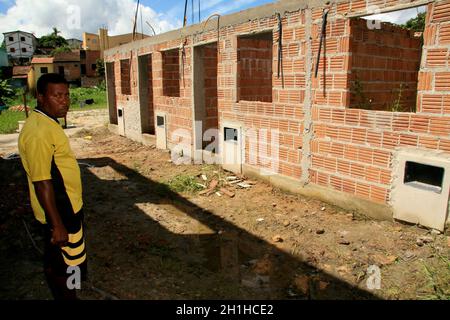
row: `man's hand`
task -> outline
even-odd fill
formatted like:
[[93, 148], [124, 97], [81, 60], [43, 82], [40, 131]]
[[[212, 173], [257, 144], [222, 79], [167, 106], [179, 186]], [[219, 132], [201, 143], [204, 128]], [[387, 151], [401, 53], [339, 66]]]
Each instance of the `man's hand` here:
[[62, 247], [62, 246], [66, 246], [68, 241], [68, 233], [64, 225], [60, 225], [62, 226], [58, 226], [51, 229], [52, 233], [52, 236], [50, 240], [51, 244], [56, 245]]
[[49, 221], [47, 221], [51, 228], [52, 238], [51, 236], [50, 242], [55, 245], [61, 246], [65, 246], [68, 241], [68, 233], [62, 221], [59, 213], [56, 206], [53, 184], [51, 180], [46, 180], [42, 181], [34, 182], [34, 185], [37, 197], [41, 205], [44, 210]]

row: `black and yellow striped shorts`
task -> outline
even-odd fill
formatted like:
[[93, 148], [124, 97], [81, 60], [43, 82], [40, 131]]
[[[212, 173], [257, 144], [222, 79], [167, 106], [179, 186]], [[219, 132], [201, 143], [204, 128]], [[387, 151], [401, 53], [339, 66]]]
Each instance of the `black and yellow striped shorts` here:
[[60, 247], [51, 243], [51, 238], [52, 236], [50, 227], [47, 223], [44, 228], [44, 239], [45, 243], [44, 260], [44, 268], [51, 268], [56, 275], [63, 276], [68, 276], [67, 269], [72, 266], [77, 266], [81, 269], [82, 280], [86, 279], [87, 271], [87, 260], [85, 239], [83, 225], [84, 217], [83, 210], [81, 210], [75, 214], [69, 211], [60, 210], [61, 219], [68, 233], [68, 242], [66, 246]]

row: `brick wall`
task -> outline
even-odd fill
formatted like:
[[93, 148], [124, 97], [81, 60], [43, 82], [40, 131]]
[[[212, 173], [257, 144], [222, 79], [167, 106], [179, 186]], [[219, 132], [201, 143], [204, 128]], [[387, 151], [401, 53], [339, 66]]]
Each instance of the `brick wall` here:
[[[313, 107], [314, 137], [312, 141], [312, 163], [310, 173], [311, 182], [328, 187], [380, 203], [388, 203], [390, 194], [390, 185], [392, 176], [391, 159], [398, 148], [405, 147], [449, 151], [449, 141], [450, 127], [448, 91], [443, 91], [439, 85], [440, 76], [444, 76], [448, 68], [447, 62], [449, 44], [441, 43], [438, 36], [447, 23], [444, 16], [450, 14], [450, 1], [429, 4], [424, 40], [423, 55], [418, 79], [417, 112], [393, 112], [350, 109], [344, 101], [334, 104], [319, 102]], [[351, 2], [349, 7], [336, 7], [348, 13], [356, 2]], [[334, 81], [339, 72], [333, 72], [326, 77]], [[336, 37], [330, 37], [326, 41], [333, 41]], [[346, 63], [351, 64], [350, 56]], [[363, 2], [360, 10], [364, 10]], [[349, 27], [349, 19], [345, 24]], [[346, 36], [351, 34], [346, 30]], [[434, 18], [438, 13], [439, 19]]]
[[180, 67], [179, 60], [180, 62], [179, 54], [179, 50], [177, 49], [166, 51], [162, 53], [163, 65], [163, 93], [165, 96], [178, 97], [180, 96]]
[[203, 47], [204, 80], [205, 109], [206, 113], [205, 119], [205, 123], [203, 125], [203, 132], [211, 128], [218, 128], [219, 125], [218, 120], [218, 106], [217, 83], [217, 76], [218, 70], [217, 66], [218, 60], [217, 56], [218, 54], [217, 48], [217, 44], [211, 44]]
[[237, 48], [238, 60], [237, 64], [238, 70], [238, 100], [253, 101], [272, 102], [272, 62], [273, 58], [272, 49], [273, 44], [272, 43], [271, 34], [269, 34], [269, 39], [258, 39], [258, 37], [253, 37], [249, 38], [239, 37], [237, 43]]
[[352, 54], [350, 88], [351, 92], [350, 99], [350, 107], [376, 110], [397, 111], [415, 111], [417, 94], [418, 73], [420, 65], [422, 47], [420, 37], [414, 37], [414, 32], [386, 23], [380, 24], [380, 28], [368, 28], [368, 20], [360, 19], [350, 19], [350, 50]]
[[[304, 88], [305, 84], [305, 38], [305, 20], [303, 11], [297, 11], [282, 19], [282, 34], [283, 48], [282, 72], [278, 79], [278, 21], [275, 16], [245, 23], [228, 28], [226, 33], [221, 34], [221, 42], [219, 60], [219, 124], [228, 121], [234, 121], [242, 124], [244, 129], [245, 157], [245, 163], [259, 168], [266, 169], [272, 172], [299, 178], [301, 173], [300, 163], [302, 150], [302, 137]], [[263, 32], [273, 28], [272, 59], [272, 102], [267, 102], [238, 100], [237, 85], [240, 78], [237, 74], [238, 66], [238, 59], [237, 55], [238, 43], [237, 35], [249, 34], [255, 32]]]
[[128, 59], [122, 59], [124, 60], [120, 60], [120, 74], [121, 94], [124, 95], [129, 95], [131, 94], [130, 73], [130, 60]]
[[153, 99], [153, 70], [152, 57], [150, 54], [147, 61], [147, 66], [148, 82], [145, 88], [147, 96], [147, 115], [146, 113], [147, 123], [145, 124], [147, 132], [147, 133], [154, 134], [155, 130], [155, 123], [154, 119], [155, 119]]
[[[219, 32], [217, 70], [217, 103], [219, 124], [229, 121], [241, 124], [244, 129], [245, 149], [245, 163], [258, 168], [270, 167], [268, 160], [279, 161], [274, 172], [298, 179], [306, 174], [307, 182], [319, 185], [382, 204], [389, 202], [392, 175], [391, 160], [399, 147], [409, 147], [450, 152], [450, 68], [449, 64], [450, 34], [450, 1], [434, 1], [428, 5], [427, 20], [417, 87], [417, 112], [396, 112], [350, 108], [352, 66], [362, 66], [352, 62], [352, 22], [347, 16], [356, 13], [367, 14], [367, 7], [376, 3], [381, 9], [398, 5], [398, 1], [386, 0], [369, 1], [357, 0], [331, 4], [327, 29], [326, 48], [320, 57], [318, 78], [313, 77], [318, 50], [323, 7], [316, 7], [288, 12], [282, 14], [282, 68], [278, 78], [278, 21], [276, 15], [260, 18], [222, 27]], [[213, 30], [146, 46], [144, 39], [141, 48], [127, 52], [119, 50], [106, 56], [106, 60], [116, 62], [116, 84], [121, 83], [119, 60], [129, 58], [135, 64], [137, 54], [153, 53], [154, 111], [167, 113], [168, 139], [173, 143], [179, 142], [180, 134], [172, 135], [176, 131], [189, 140], [192, 136], [192, 44], [217, 41], [217, 31]], [[273, 29], [272, 60], [272, 102], [244, 101], [238, 93], [239, 83], [238, 56], [239, 36], [263, 32]], [[163, 56], [164, 51], [179, 47], [184, 43], [184, 55], [179, 55], [180, 89], [179, 97], [166, 96], [163, 91], [164, 70], [166, 66]], [[139, 101], [136, 90], [132, 84], [130, 96], [118, 94], [117, 101], [133, 109], [132, 101]], [[255, 135], [259, 141], [256, 145], [251, 142]], [[264, 133], [264, 129], [273, 130], [274, 134]], [[417, 5], [417, 1], [411, 1], [411, 6]], [[306, 138], [309, 131], [313, 137]], [[272, 136], [276, 136], [276, 140], [271, 141]]]
[[81, 75], [80, 66], [79, 62], [54, 62], [54, 71], [58, 73], [61, 67], [65, 68], [64, 69], [64, 76], [67, 81], [80, 81], [81, 79]]
[[86, 76], [91, 77], [95, 77], [97, 76], [96, 72], [96, 68], [93, 68], [93, 65], [96, 65], [96, 61], [100, 58], [100, 51], [90, 50], [86, 50], [85, 53], [85, 57], [86, 58], [82, 59], [81, 63], [86, 65]]

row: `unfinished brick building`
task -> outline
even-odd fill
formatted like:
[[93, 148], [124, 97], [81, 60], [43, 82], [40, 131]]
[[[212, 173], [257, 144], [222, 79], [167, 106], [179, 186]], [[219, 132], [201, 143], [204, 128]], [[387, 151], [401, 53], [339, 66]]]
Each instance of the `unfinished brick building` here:
[[[198, 25], [194, 25], [108, 50], [105, 54], [111, 129], [134, 140], [145, 143], [156, 138], [157, 148], [171, 149], [173, 154], [188, 156], [197, 162], [219, 159], [224, 168], [251, 176], [259, 176], [284, 189], [316, 197], [345, 208], [356, 210], [376, 218], [399, 219], [442, 230], [448, 220], [448, 206], [450, 183], [450, 69], [449, 61], [450, 37], [450, 1], [394, 1], [390, 0], [298, 1], [285, 0], [222, 17]], [[423, 38], [391, 24], [370, 25], [362, 16], [414, 7], [427, 5], [426, 23]], [[324, 9], [328, 10], [325, 36], [320, 46]], [[315, 71], [319, 47], [321, 53], [316, 78]], [[217, 143], [213, 149], [207, 147], [213, 142]], [[210, 134], [215, 127], [219, 135]]]

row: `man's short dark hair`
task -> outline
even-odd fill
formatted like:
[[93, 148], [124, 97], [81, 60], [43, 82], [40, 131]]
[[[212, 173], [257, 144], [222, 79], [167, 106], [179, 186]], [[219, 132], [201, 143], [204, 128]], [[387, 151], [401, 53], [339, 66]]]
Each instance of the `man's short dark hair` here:
[[66, 79], [61, 75], [56, 73], [46, 73], [48, 74], [43, 74], [39, 79], [37, 83], [37, 93], [40, 94], [44, 95], [47, 89], [48, 85], [48, 84], [52, 83], [53, 84], [64, 84], [68, 85], [68, 83]]

